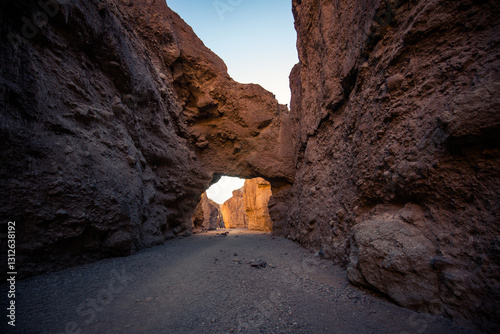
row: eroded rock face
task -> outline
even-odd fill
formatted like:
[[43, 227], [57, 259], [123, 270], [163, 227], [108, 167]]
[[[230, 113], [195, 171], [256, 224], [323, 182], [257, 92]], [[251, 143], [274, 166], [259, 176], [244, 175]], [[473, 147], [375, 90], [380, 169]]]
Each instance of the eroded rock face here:
[[225, 228], [231, 229], [236, 228], [248, 228], [248, 218], [245, 211], [244, 202], [244, 194], [243, 187], [234, 191], [232, 197], [223, 203], [222, 208], [222, 213], [224, 220], [225, 224]]
[[499, 241], [500, 156], [499, 71], [499, 3], [495, 1], [443, 1], [435, 0], [354, 2], [346, 0], [320, 2], [313, 0], [293, 0], [293, 7], [298, 35], [299, 64], [292, 71], [290, 79], [292, 90], [291, 117], [295, 136], [296, 172], [294, 186], [271, 200], [271, 212], [282, 233], [325, 254], [348, 267], [351, 281], [382, 291], [403, 306], [454, 316], [482, 319], [483, 325], [500, 317], [496, 304], [500, 296], [498, 285], [500, 277]]
[[218, 228], [224, 228], [225, 226], [222, 214], [221, 206], [217, 203], [207, 197], [206, 193], [203, 193], [200, 202], [196, 208], [193, 217], [193, 230], [198, 231], [216, 230]]
[[[21, 1], [7, 0], [1, 2], [0, 49], [0, 161], [0, 181], [3, 194], [0, 199], [0, 219], [2, 224], [15, 219], [18, 228], [17, 259], [23, 275], [30, 275], [112, 255], [126, 255], [138, 249], [158, 244], [169, 238], [191, 233], [191, 218], [203, 192], [223, 173], [248, 177], [264, 176], [279, 186], [292, 182], [293, 176], [292, 152], [287, 145], [289, 133], [281, 129], [289, 120], [288, 110], [276, 101], [273, 95], [259, 86], [238, 84], [229, 77], [224, 62], [205, 47], [188, 26], [160, 0], [141, 0], [135, 1], [101, 0], [50, 1], [50, 9], [39, 5], [39, 1]], [[28, 26], [23, 17], [31, 21], [38, 12], [46, 13], [49, 21], [40, 27]]]
[[272, 195], [271, 184], [263, 178], [254, 178], [245, 180], [244, 186], [237, 190], [233, 191], [233, 197], [227, 200], [222, 207], [222, 211], [226, 228], [247, 228], [250, 230], [265, 231], [269, 232], [273, 230], [273, 222], [270, 217], [268, 205], [270, 198]]
[[[265, 177], [275, 189], [285, 189], [271, 196], [268, 209], [274, 220], [274, 230], [323, 253], [348, 268], [350, 281], [379, 290], [402, 305], [452, 316], [482, 319], [485, 329], [500, 318], [498, 311], [500, 266], [499, 217], [500, 180], [499, 105], [499, 1], [390, 0], [365, 2], [293, 0], [300, 62], [291, 73], [292, 100], [290, 113], [258, 85], [240, 85], [229, 78], [223, 61], [207, 49], [187, 25], [160, 0], [89, 0], [51, 1], [51, 8], [42, 8], [37, 1], [3, 0], [0, 5], [0, 185], [4, 195], [0, 197], [0, 222], [17, 221], [17, 262], [26, 276], [112, 255], [124, 255], [191, 231], [193, 214], [203, 192], [223, 174], [245, 177]], [[38, 11], [46, 11], [48, 23], [28, 26], [23, 16], [31, 20]]]
[[244, 196], [244, 207], [246, 215], [248, 218], [248, 230], [268, 231], [271, 232], [273, 223], [269, 214], [268, 203], [272, 193], [270, 183], [262, 178], [254, 178], [252, 179], [246, 180], [243, 188]]

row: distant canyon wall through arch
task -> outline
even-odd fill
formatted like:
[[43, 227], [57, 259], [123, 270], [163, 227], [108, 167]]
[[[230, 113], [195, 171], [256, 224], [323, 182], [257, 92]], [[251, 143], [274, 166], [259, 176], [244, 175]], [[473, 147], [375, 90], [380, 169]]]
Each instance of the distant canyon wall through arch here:
[[221, 209], [224, 220], [225, 228], [231, 229], [236, 228], [244, 228], [249, 230], [269, 232], [273, 232], [273, 222], [270, 216], [268, 206], [269, 200], [272, 195], [272, 187], [270, 183], [262, 178], [245, 179], [244, 187], [233, 191], [233, 196], [222, 204]]
[[[300, 62], [291, 73], [292, 102], [290, 112], [259, 85], [241, 85], [229, 78], [224, 62], [204, 46], [187, 25], [160, 0], [121, 1], [117, 0], [23, 1], [4, 0], [1, 5], [0, 63], [0, 146], [0, 184], [5, 195], [0, 198], [1, 225], [15, 219], [18, 227], [18, 261], [26, 276], [115, 255], [125, 255], [190, 232], [191, 218], [202, 193], [221, 175], [266, 178], [275, 190], [269, 204], [275, 232], [297, 241], [348, 268], [348, 277], [353, 283], [379, 291], [401, 305], [424, 311], [481, 320], [486, 328], [498, 321], [499, 242], [500, 155], [499, 150], [499, 4], [494, 1], [392, 0], [385, 1], [293, 0]], [[32, 23], [38, 12], [46, 14], [47, 22]]]

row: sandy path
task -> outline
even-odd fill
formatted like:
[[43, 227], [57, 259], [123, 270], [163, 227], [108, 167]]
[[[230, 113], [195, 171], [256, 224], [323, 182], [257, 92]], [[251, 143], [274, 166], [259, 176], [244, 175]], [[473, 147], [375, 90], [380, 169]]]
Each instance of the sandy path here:
[[[6, 327], [6, 321], [2, 322], [2, 333], [247, 333], [395, 333], [399, 334], [418, 333], [477, 333], [443, 318], [416, 313], [402, 308], [350, 286], [345, 277], [345, 272], [326, 260], [321, 260], [289, 240], [264, 234], [232, 230], [226, 237], [215, 234], [221, 231], [168, 241], [165, 245], [146, 250], [127, 258], [110, 259], [18, 282], [18, 314], [16, 330]], [[247, 262], [260, 259], [268, 262], [265, 268], [254, 268]]]

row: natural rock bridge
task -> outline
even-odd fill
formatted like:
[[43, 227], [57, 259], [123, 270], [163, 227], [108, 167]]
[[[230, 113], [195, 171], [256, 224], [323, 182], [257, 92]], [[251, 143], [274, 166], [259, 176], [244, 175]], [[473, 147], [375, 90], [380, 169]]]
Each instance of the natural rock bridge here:
[[[498, 329], [500, 184], [499, 115], [499, 1], [388, 0], [348, 1], [292, 0], [300, 61], [290, 75], [292, 98], [290, 111], [259, 85], [240, 84], [230, 79], [223, 61], [204, 46], [188, 25], [161, 0], [120, 1], [116, 0], [30, 1], [3, 0], [0, 6], [0, 162], [0, 223], [3, 229], [9, 221], [16, 221], [16, 261], [20, 279], [106, 258], [141, 252], [131, 259], [110, 260], [22, 282], [20, 286], [43, 296], [46, 292], [35, 288], [39, 279], [50, 287], [80, 284], [65, 275], [87, 275], [103, 266], [105, 272], [115, 263], [130, 265], [140, 283], [146, 280], [138, 263], [150, 256], [166, 256], [173, 264], [151, 274], [178, 275], [194, 257], [169, 254], [191, 239], [195, 250], [207, 246], [211, 264], [214, 249], [230, 250], [240, 238], [227, 237], [231, 245], [207, 244], [209, 236], [171, 241], [150, 251], [144, 249], [192, 232], [192, 217], [204, 191], [222, 175], [264, 178], [273, 186], [269, 209], [275, 235], [284, 244], [292, 240], [346, 269], [348, 281], [377, 292], [404, 307], [452, 318], [472, 320], [486, 332]], [[126, 314], [134, 304], [130, 296], [111, 295]], [[307, 276], [302, 282], [285, 294], [307, 293]], [[137, 303], [156, 301], [155, 310], [170, 301], [143, 296]], [[277, 332], [291, 332], [293, 324], [275, 323]], [[209, 263], [202, 263], [191, 274], [207, 273]], [[261, 272], [274, 282], [276, 271]], [[102, 272], [93, 276], [104, 281], [111, 279]], [[144, 292], [160, 283], [154, 277]], [[275, 308], [287, 304], [277, 296]], [[7, 243], [2, 239], [2, 253], [7, 254]], [[297, 307], [292, 313], [310, 314]], [[268, 237], [251, 236], [258, 243]], [[225, 301], [216, 296], [212, 306]], [[170, 302], [178, 303], [183, 298], [177, 295]], [[315, 280], [311, 289], [321, 289]]]

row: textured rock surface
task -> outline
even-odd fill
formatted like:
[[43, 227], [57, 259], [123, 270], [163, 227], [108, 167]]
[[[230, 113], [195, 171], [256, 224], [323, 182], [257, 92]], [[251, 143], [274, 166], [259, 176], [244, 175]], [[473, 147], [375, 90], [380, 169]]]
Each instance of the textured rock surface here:
[[205, 47], [188, 26], [160, 0], [142, 0], [134, 1], [102, 0], [51, 1], [47, 13], [48, 21], [38, 27], [27, 23], [47, 11], [36, 1], [5, 0], [0, 3], [0, 184], [3, 194], [0, 199], [0, 220], [2, 225], [11, 220], [17, 220], [17, 260], [24, 276], [113, 255], [126, 255], [138, 249], [158, 244], [171, 237], [191, 233], [191, 218], [203, 192], [223, 173], [248, 177], [265, 176], [278, 187], [293, 181], [292, 151], [282, 144], [289, 142], [289, 127], [280, 128], [290, 120], [286, 108], [278, 104], [273, 95], [259, 86], [238, 84], [229, 77], [223, 61]]
[[196, 208], [193, 217], [193, 230], [197, 231], [201, 231], [214, 230], [218, 228], [224, 228], [225, 226], [222, 214], [221, 206], [207, 197], [206, 193], [203, 193], [200, 202]]
[[282, 233], [349, 267], [352, 281], [381, 291], [404, 306], [449, 315], [480, 319], [485, 328], [499, 320], [500, 232], [500, 167], [499, 58], [500, 26], [498, 1], [455, 1], [425, 0], [403, 1], [293, 0], [293, 7], [298, 35], [299, 64], [291, 72], [292, 101], [291, 106], [292, 130], [296, 135], [296, 173], [294, 186], [271, 201], [271, 212]]
[[245, 211], [244, 202], [244, 196], [243, 187], [234, 191], [232, 197], [223, 203], [222, 208], [222, 214], [224, 219], [225, 227], [229, 229], [238, 228], [248, 228], [248, 218]]
[[268, 205], [272, 192], [270, 183], [262, 178], [254, 178], [245, 180], [244, 186], [237, 190], [233, 191], [233, 196], [224, 203], [222, 207], [222, 211], [226, 228], [248, 228], [249, 230], [264, 231], [273, 231], [273, 222], [270, 217]]
[[439, 310], [440, 302], [438, 296], [439, 292], [438, 275], [433, 268], [430, 260], [436, 255], [436, 248], [431, 241], [424, 236], [417, 227], [394, 217], [380, 215], [364, 221], [353, 228], [348, 271], [348, 279], [355, 284], [367, 287], [374, 287], [379, 291], [389, 296], [399, 304], [421, 309], [423, 305], [432, 310]]
[[244, 208], [248, 221], [248, 230], [271, 231], [273, 223], [269, 214], [268, 203], [272, 193], [270, 183], [260, 177], [246, 180], [243, 188], [244, 196]]
[[[249, 178], [261, 176], [270, 181], [275, 192], [269, 203], [275, 231], [316, 250], [347, 267], [352, 282], [378, 290], [404, 306], [442, 314], [478, 319], [487, 330], [498, 326], [500, 259], [500, 169], [499, 68], [500, 18], [498, 1], [390, 0], [347, 1], [293, 0], [300, 62], [291, 73], [292, 100], [290, 113], [258, 85], [240, 85], [229, 78], [223, 61], [208, 50], [187, 25], [160, 0], [93, 0], [51, 1], [51, 8], [42, 8], [39, 1], [3, 0], [0, 5], [0, 181], [0, 224], [17, 220], [17, 262], [26, 276], [112, 255], [124, 255], [191, 231], [193, 214], [203, 192], [223, 174]], [[39, 12], [47, 11], [47, 22], [40, 22]]]

